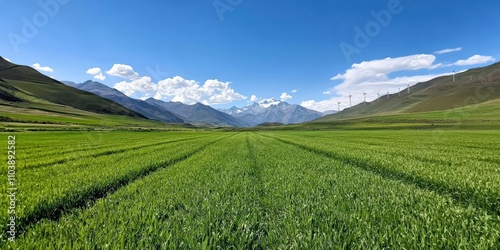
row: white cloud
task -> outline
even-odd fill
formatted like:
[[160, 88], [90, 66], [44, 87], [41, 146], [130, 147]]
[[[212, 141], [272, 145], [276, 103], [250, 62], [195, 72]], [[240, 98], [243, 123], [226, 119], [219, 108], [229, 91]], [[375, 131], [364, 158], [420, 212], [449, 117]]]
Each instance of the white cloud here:
[[104, 81], [106, 79], [106, 75], [105, 77], [102, 73], [100, 73], [96, 75], [95, 74], [94, 78], [99, 80]]
[[230, 82], [221, 82], [215, 79], [216, 80], [207, 80], [202, 87], [205, 95], [209, 98], [202, 101], [202, 102], [209, 105], [214, 104], [222, 104], [229, 103], [235, 100], [242, 100], [248, 98], [236, 92], [231, 88], [229, 86]]
[[290, 92], [292, 93], [296, 93], [298, 91], [295, 89]]
[[102, 73], [101, 69], [97, 67], [89, 69], [86, 72], [86, 73], [94, 76], [94, 78], [99, 80], [104, 81], [106, 78]]
[[250, 101], [253, 102], [257, 101], [258, 99], [256, 95], [252, 95], [250, 98]]
[[152, 82], [150, 77], [141, 77], [130, 82], [124, 81], [118, 83], [113, 87], [129, 96], [139, 93], [143, 94], [143, 98], [152, 96], [156, 99], [162, 99], [171, 98], [171, 101], [180, 102], [187, 104], [193, 104], [198, 102], [209, 105], [229, 103], [235, 100], [242, 100], [248, 98], [240, 94], [230, 87], [230, 82], [222, 82], [215, 79], [207, 80], [202, 86], [197, 81], [184, 79], [180, 76], [175, 76], [175, 77], [162, 80], [156, 84]]
[[293, 97], [285, 92], [283, 92], [280, 97], [280, 98], [282, 101], [286, 101], [293, 98]]
[[114, 64], [112, 68], [106, 72], [108, 75], [115, 76], [131, 80], [134, 80], [139, 79], [139, 74], [134, 71], [132, 67], [133, 66], [122, 64]]
[[358, 64], [353, 64], [351, 68], [347, 70], [345, 74], [340, 74], [330, 79], [335, 80], [344, 80], [343, 84], [348, 85], [354, 85], [369, 80], [383, 81], [388, 79], [388, 74], [399, 71], [406, 70], [431, 69], [435, 66], [433, 64], [436, 58], [434, 55], [424, 54], [420, 54], [416, 55], [412, 55], [403, 57], [382, 59], [382, 60], [365, 61]]
[[303, 107], [321, 112], [327, 111], [330, 110], [337, 110], [337, 100], [333, 99], [328, 99], [330, 100], [315, 101], [313, 100], [303, 101], [301, 104]]
[[39, 71], [49, 72], [53, 72], [55, 71], [51, 68], [47, 66], [42, 66], [38, 63], [36, 63], [32, 65], [34, 69], [35, 69]]
[[465, 60], [459, 60], [451, 65], [460, 66], [464, 66], [471, 65], [482, 64], [492, 62], [496, 60], [496, 59], [490, 56], [476, 55], [474, 55]]
[[87, 74], [96, 75], [101, 73], [101, 69], [97, 67], [89, 69], [86, 71]]
[[434, 52], [434, 54], [443, 54], [448, 53], [461, 51], [463, 49], [460, 47], [456, 48], [450, 48], [437, 51]]
[[114, 88], [122, 92], [128, 96], [132, 96], [133, 94], [137, 92], [148, 93], [155, 92], [155, 86], [150, 77], [141, 77], [130, 82], [124, 81], [114, 84]]
[[6, 61], [11, 62], [11, 60], [7, 58], [4, 58]]

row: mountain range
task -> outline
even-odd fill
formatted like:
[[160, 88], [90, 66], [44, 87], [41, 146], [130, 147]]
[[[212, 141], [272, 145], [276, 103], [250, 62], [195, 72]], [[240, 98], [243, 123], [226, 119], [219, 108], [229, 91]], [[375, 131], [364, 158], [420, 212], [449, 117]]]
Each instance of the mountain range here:
[[153, 105], [170, 111], [179, 115], [185, 119], [185, 121], [197, 126], [201, 126], [234, 127], [247, 127], [251, 126], [251, 124], [225, 113], [219, 111], [209, 106], [199, 103], [191, 105], [184, 104], [179, 102], [166, 102], [150, 98], [146, 100], [146, 102]]
[[265, 123], [272, 123], [293, 124], [307, 122], [322, 117], [323, 113], [308, 109], [299, 105], [286, 103], [286, 102], [272, 98], [270, 99], [265, 99], [248, 105], [242, 108], [233, 107], [229, 109], [220, 109], [224, 112], [242, 120], [253, 126]]
[[199, 103], [191, 105], [185, 104], [178, 102], [166, 102], [150, 98], [146, 100], [140, 100], [129, 97], [117, 90], [107, 86], [101, 83], [90, 80], [79, 84], [69, 81], [63, 81], [63, 83], [69, 86], [96, 94], [102, 97], [113, 101], [150, 119], [172, 123], [180, 123], [185, 122], [197, 126], [226, 127], [250, 127], [265, 123], [273, 122], [286, 124], [299, 123], [313, 120], [323, 116], [320, 112], [310, 110], [298, 105], [294, 105], [272, 98], [248, 105], [243, 108], [239, 109], [235, 107], [227, 110], [217, 110], [207, 105]]
[[467, 112], [468, 117], [485, 115], [482, 119], [493, 119], [500, 99], [500, 63], [480, 68], [470, 69], [452, 76], [444, 76], [416, 84], [398, 93], [383, 96], [371, 102], [363, 103], [333, 114], [328, 115], [272, 98], [255, 102], [241, 108], [234, 107], [227, 109], [217, 110], [209, 106], [199, 103], [192, 105], [174, 102], [166, 102], [153, 99], [139, 100], [129, 97], [117, 90], [97, 82], [89, 81], [79, 84], [72, 82], [63, 83], [42, 74], [30, 67], [12, 63], [0, 57], [0, 121], [35, 124], [41, 123], [84, 126], [132, 126], [136, 127], [163, 124], [150, 120], [155, 120], [179, 126], [190, 126], [183, 123], [190, 123], [197, 126], [226, 127], [248, 127], [260, 125], [264, 126], [310, 122], [322, 123], [355, 118], [395, 115], [420, 114], [427, 112], [459, 110], [471, 107]]
[[179, 116], [169, 111], [150, 104], [141, 100], [134, 99], [127, 96], [121, 92], [115, 89], [109, 87], [101, 83], [89, 80], [83, 83], [78, 84], [73, 82], [67, 81], [63, 81], [63, 83], [69, 86], [85, 91], [93, 93], [102, 97], [113, 101], [120, 104], [129, 109], [141, 114], [150, 119], [161, 121], [169, 123], [182, 123], [185, 121]]
[[197, 126], [224, 127], [246, 127], [250, 126], [246, 122], [214, 109], [209, 106], [198, 103], [193, 105], [189, 105], [178, 102], [165, 102], [151, 98], [143, 101], [129, 97], [117, 90], [95, 81], [89, 80], [80, 84], [69, 81], [62, 81], [66, 85], [96, 94], [102, 97], [116, 102], [131, 110], [141, 114], [150, 119], [171, 123], [181, 123], [185, 122]]

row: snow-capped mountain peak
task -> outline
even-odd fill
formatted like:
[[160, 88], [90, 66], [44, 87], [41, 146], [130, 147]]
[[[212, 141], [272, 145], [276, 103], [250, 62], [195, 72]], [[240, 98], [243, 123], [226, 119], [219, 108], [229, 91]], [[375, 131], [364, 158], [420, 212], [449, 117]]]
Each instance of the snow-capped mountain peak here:
[[251, 103], [241, 108], [232, 107], [229, 109], [222, 109], [222, 111], [248, 122], [253, 125], [257, 125], [266, 122], [277, 122], [285, 124], [306, 122], [318, 118], [322, 116], [322, 114], [318, 112], [304, 108], [304, 107], [294, 104], [290, 104], [284, 101], [273, 98], [270, 98]]
[[273, 105], [278, 105], [283, 102], [279, 100], [276, 100], [275, 98], [272, 98], [268, 99], [264, 99], [258, 102], [258, 105], [263, 108], [268, 108]]

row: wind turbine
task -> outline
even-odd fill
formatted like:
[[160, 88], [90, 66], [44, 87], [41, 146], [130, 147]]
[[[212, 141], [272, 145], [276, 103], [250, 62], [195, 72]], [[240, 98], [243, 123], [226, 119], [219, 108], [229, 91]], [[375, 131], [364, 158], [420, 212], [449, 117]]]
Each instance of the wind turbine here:
[[401, 96], [401, 87], [398, 87], [398, 95]]
[[389, 99], [389, 90], [387, 88], [387, 99]]
[[352, 100], [351, 102], [352, 98], [352, 94], [351, 96], [350, 92], [349, 90], [349, 98], [350, 104], [350, 108], [352, 108]]
[[453, 71], [453, 82], [455, 82], [455, 73], [456, 67]]
[[379, 91], [377, 93], [378, 97], [377, 102], [380, 102], [380, 90], [381, 92], [380, 88]]
[[362, 92], [364, 96], [364, 104], [366, 107], [366, 97], [367, 93], [363, 92], [365, 91], [363, 89]]
[[339, 101], [337, 101], [338, 106], [338, 110], [340, 113], [340, 106], [341, 102]]
[[407, 93], [410, 94], [410, 85], [408, 82], [407, 87]]

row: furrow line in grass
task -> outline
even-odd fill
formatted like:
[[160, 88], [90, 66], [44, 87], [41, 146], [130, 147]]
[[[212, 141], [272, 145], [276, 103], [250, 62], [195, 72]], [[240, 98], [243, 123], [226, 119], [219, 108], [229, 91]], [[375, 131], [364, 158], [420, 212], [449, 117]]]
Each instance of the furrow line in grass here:
[[204, 138], [202, 137], [192, 137], [190, 138], [186, 138], [168, 141], [163, 141], [150, 144], [136, 146], [118, 149], [109, 150], [92, 154], [86, 155], [76, 155], [72, 157], [68, 157], [63, 159], [59, 159], [48, 162], [38, 164], [28, 165], [24, 166], [23, 169], [33, 169], [47, 167], [56, 164], [60, 164], [68, 162], [83, 157], [97, 157], [121, 153], [132, 150], [141, 149], [141, 148], [157, 146], [171, 143], [191, 140], [195, 139]]
[[[97, 200], [105, 197], [109, 195], [139, 179], [159, 170], [183, 161], [207, 148], [215, 143], [233, 136], [237, 134], [233, 134], [210, 142], [183, 155], [174, 159], [148, 166], [136, 172], [132, 172], [100, 187], [96, 187], [89, 189], [75, 197], [68, 203], [68, 199], [61, 200], [57, 205], [49, 206], [39, 206], [40, 209], [36, 210], [26, 217], [18, 218], [18, 234], [23, 234], [29, 226], [37, 223], [41, 220], [44, 219], [56, 221], [64, 214], [72, 210], [81, 208], [85, 209], [89, 207]], [[5, 231], [6, 227], [2, 225], [2, 230]]]
[[259, 217], [261, 218], [254, 233], [256, 234], [256, 238], [250, 245], [254, 247], [261, 247], [267, 241], [268, 231], [268, 226], [263, 222], [268, 213], [267, 208], [265, 205], [263, 200], [266, 195], [263, 185], [262, 174], [262, 166], [257, 164], [257, 159], [255, 149], [249, 139], [249, 133], [247, 132], [245, 136], [246, 145], [248, 152], [248, 158], [250, 162], [250, 171], [249, 173], [255, 184], [252, 188], [256, 189], [257, 196], [256, 206], [259, 211]]
[[483, 209], [493, 214], [500, 215], [500, 198], [494, 196], [496, 194], [483, 194], [479, 193], [475, 190], [467, 188], [452, 188], [441, 183], [417, 176], [389, 169], [379, 164], [374, 164], [367, 161], [345, 156], [334, 152], [321, 150], [295, 142], [286, 140], [272, 136], [259, 134], [262, 136], [272, 138], [278, 141], [301, 148], [319, 155], [341, 161], [346, 164], [351, 166], [356, 167], [375, 174], [387, 179], [395, 180], [424, 189], [435, 192], [441, 195], [445, 195], [449, 196], [459, 203], [466, 207], [472, 204], [476, 207]]

